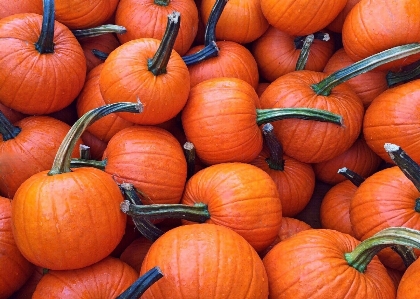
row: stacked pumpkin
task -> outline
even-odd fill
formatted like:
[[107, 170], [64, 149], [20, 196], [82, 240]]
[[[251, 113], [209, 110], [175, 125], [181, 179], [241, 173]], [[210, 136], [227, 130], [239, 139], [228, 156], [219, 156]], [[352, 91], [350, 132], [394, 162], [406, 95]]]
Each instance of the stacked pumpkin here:
[[[69, 289], [98, 298], [254, 298], [408, 298], [418, 262], [420, 242], [418, 221], [420, 186], [416, 106], [418, 61], [420, 54], [418, 14], [420, 4], [412, 1], [325, 1], [308, 5], [307, 1], [235, 0], [155, 0], [152, 4], [136, 0], [93, 1], [29, 0], [0, 4], [0, 213], [0, 268], [14, 270], [0, 277], [0, 298], [46, 298], [72, 298], [78, 295], [63, 296]], [[317, 184], [329, 188], [320, 206], [320, 226], [306, 224], [302, 213], [316, 194]], [[147, 287], [136, 293], [131, 286], [139, 277], [148, 280]], [[163, 272], [149, 275], [156, 266]]]

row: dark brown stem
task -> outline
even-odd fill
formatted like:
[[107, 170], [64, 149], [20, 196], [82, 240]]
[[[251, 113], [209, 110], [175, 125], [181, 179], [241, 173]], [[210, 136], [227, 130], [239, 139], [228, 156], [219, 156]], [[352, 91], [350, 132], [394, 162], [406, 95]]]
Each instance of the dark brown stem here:
[[208, 21], [206, 25], [205, 31], [204, 44], [206, 46], [210, 45], [212, 42], [216, 42], [216, 26], [223, 11], [226, 5], [228, 0], [216, 0], [211, 12], [210, 13]]
[[417, 257], [412, 248], [402, 245], [396, 245], [389, 247], [398, 254], [401, 258], [406, 268], [408, 268], [415, 260], [416, 262]]
[[43, 16], [41, 32], [38, 40], [35, 44], [36, 50], [41, 54], [50, 53], [54, 53], [54, 31], [55, 5], [54, 0], [43, 0]]
[[89, 160], [91, 158], [90, 147], [86, 145], [82, 144], [81, 144], [79, 148], [79, 153], [80, 159], [87, 160]]
[[109, 54], [110, 53], [106, 53], [102, 51], [96, 49], [92, 49], [91, 51], [95, 57], [103, 61], [104, 61], [108, 58]]
[[271, 155], [265, 160], [271, 169], [283, 171], [284, 170], [283, 149], [282, 145], [277, 138], [274, 133], [274, 128], [271, 123], [266, 123], [262, 129], [265, 143]]
[[6, 141], [14, 138], [21, 132], [21, 128], [18, 127], [13, 125], [5, 116], [0, 110], [0, 134], [2, 135], [3, 141]]
[[83, 29], [72, 30], [72, 32], [75, 36], [75, 37], [79, 39], [88, 37], [92, 37], [99, 36], [105, 34], [111, 33], [122, 34], [126, 33], [126, 28], [122, 26], [113, 24], [105, 24], [93, 28]]
[[351, 181], [354, 185], [358, 187], [363, 183], [365, 179], [363, 177], [356, 173], [346, 167], [342, 167], [344, 168], [339, 169], [337, 173], [342, 175]]
[[155, 266], [155, 267], [148, 271], [137, 279], [130, 287], [117, 297], [115, 298], [118, 299], [136, 299], [140, 297], [147, 289], [157, 281], [163, 277], [163, 274], [161, 270], [158, 266]]
[[388, 87], [392, 87], [396, 85], [401, 83], [405, 83], [415, 79], [419, 78], [420, 74], [420, 60], [403, 68], [405, 69], [404, 70], [399, 72], [395, 72], [389, 71], [386, 76]]
[[196, 153], [195, 148], [193, 143], [187, 141], [187, 142], [184, 143], [183, 148], [184, 154], [186, 158], [187, 164], [187, 181], [195, 172], [195, 163]]

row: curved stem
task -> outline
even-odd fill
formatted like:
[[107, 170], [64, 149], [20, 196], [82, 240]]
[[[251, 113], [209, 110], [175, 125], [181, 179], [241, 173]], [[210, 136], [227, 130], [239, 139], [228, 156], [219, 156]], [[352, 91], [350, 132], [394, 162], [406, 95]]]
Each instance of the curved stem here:
[[309, 120], [313, 120], [326, 122], [330, 122], [341, 126], [343, 124], [341, 116], [330, 112], [325, 110], [316, 109], [310, 108], [273, 108], [269, 109], [256, 109], [257, 115], [257, 124], [261, 125], [265, 123], [274, 121], [295, 118]]
[[401, 170], [407, 178], [411, 180], [420, 193], [420, 166], [409, 156], [408, 156], [406, 152], [402, 150], [400, 146], [393, 144], [389, 143], [385, 143], [384, 147], [386, 151], [390, 157]]
[[133, 299], [138, 298], [152, 285], [157, 281], [163, 277], [163, 274], [161, 270], [158, 266], [155, 266], [155, 267], [151, 269], [137, 279], [130, 287], [117, 297], [115, 298], [118, 299]]
[[200, 62], [209, 58], [218, 56], [219, 52], [219, 48], [217, 46], [216, 42], [211, 42], [211, 43], [195, 53], [188, 55], [183, 56], [182, 58], [185, 63], [187, 66], [195, 64]]
[[72, 30], [72, 32], [75, 36], [77, 38], [82, 38], [99, 36], [101, 35], [110, 33], [123, 34], [127, 32], [126, 28], [122, 26], [113, 24], [104, 24], [93, 28]]
[[311, 34], [307, 36], [306, 36], [297, 61], [296, 65], [295, 70], [303, 70], [305, 67], [308, 59], [311, 46], [314, 40], [314, 36], [315, 35]]
[[78, 140], [86, 128], [97, 120], [111, 113], [118, 112], [125, 112], [140, 113], [144, 109], [141, 103], [122, 102], [102, 106], [94, 109], [87, 112], [75, 122], [63, 140], [57, 152], [51, 169], [47, 175], [53, 175], [70, 172], [70, 167], [71, 155], [74, 149], [76, 141]]
[[158, 49], [155, 54], [153, 58], [148, 60], [148, 70], [152, 72], [156, 76], [166, 73], [166, 68], [170, 58], [175, 41], [179, 31], [181, 18], [179, 12], [175, 11], [168, 15], [168, 20], [166, 30], [160, 44]]
[[13, 125], [5, 116], [0, 110], [0, 134], [2, 135], [3, 141], [6, 141], [14, 138], [21, 132], [21, 128], [18, 127]]
[[363, 177], [356, 173], [346, 167], [342, 167], [344, 168], [339, 169], [337, 173], [342, 175], [348, 179], [358, 188], [365, 179]]
[[417, 78], [420, 76], [420, 60], [404, 68], [404, 70], [400, 72], [394, 72], [390, 71], [386, 74], [386, 78], [388, 87], [392, 87], [398, 84], [407, 82]]
[[197, 203], [192, 206], [181, 204], [162, 204], [140, 205], [135, 205], [130, 203], [130, 202], [126, 200], [120, 204], [121, 210], [125, 213], [132, 216], [137, 216], [144, 217], [150, 219], [162, 219], [167, 218], [182, 219], [194, 222], [202, 223], [211, 218], [208, 210], [208, 206], [203, 203]]
[[221, 15], [226, 5], [228, 0], [216, 0], [216, 1], [211, 11], [205, 28], [204, 45], [206, 46], [211, 44], [211, 43], [216, 41], [216, 26]]
[[195, 147], [193, 143], [187, 141], [187, 142], [184, 143], [183, 148], [184, 154], [186, 158], [187, 164], [187, 181], [195, 172], [195, 166], [196, 152]]
[[406, 268], [407, 268], [418, 258], [412, 249], [412, 248], [402, 245], [396, 245], [389, 247], [398, 254], [401, 258]]
[[265, 123], [262, 129], [265, 143], [271, 155], [265, 160], [271, 169], [283, 171], [284, 170], [283, 149], [282, 145], [277, 138], [274, 133], [274, 126], [270, 123]]
[[107, 164], [107, 160], [106, 159], [101, 161], [86, 159], [82, 159], [72, 158], [70, 162], [70, 168], [90, 167], [93, 167], [101, 170], [105, 170]]
[[103, 61], [104, 61], [108, 58], [109, 54], [110, 53], [106, 53], [102, 51], [96, 49], [92, 49], [91, 51], [95, 57]]
[[383, 64], [403, 58], [420, 52], [420, 43], [412, 43], [405, 45], [399, 46], [383, 51], [359, 61], [343, 69], [337, 71], [318, 83], [311, 86], [314, 91], [319, 95], [328, 96], [333, 88], [342, 83], [356, 76], [369, 71]]
[[356, 247], [351, 253], [345, 253], [345, 258], [349, 265], [363, 273], [366, 270], [367, 266], [374, 256], [378, 254], [382, 249], [398, 245], [405, 246], [409, 248], [415, 248], [420, 249], [420, 231], [408, 228], [400, 227], [391, 227], [383, 230], [371, 237], [365, 240], [358, 245]]
[[38, 52], [42, 54], [49, 53], [54, 53], [54, 41], [53, 43], [54, 35], [54, 31], [55, 5], [54, 0], [43, 0], [43, 16], [41, 32], [38, 40], [35, 44], [35, 47]]

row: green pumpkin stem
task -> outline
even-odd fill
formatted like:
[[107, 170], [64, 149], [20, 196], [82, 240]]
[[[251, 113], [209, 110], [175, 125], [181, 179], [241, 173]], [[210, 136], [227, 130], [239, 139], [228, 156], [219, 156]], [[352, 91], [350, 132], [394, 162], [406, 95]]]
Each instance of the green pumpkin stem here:
[[400, 146], [393, 144], [389, 143], [385, 143], [384, 147], [389, 156], [405, 175], [407, 178], [411, 180], [420, 193], [420, 165], [415, 162], [404, 150], [402, 150]]
[[107, 164], [107, 160], [102, 160], [100, 161], [88, 159], [82, 159], [72, 158], [70, 162], [70, 168], [90, 167], [93, 167], [102, 170], [104, 170]]
[[109, 54], [110, 53], [106, 53], [102, 51], [96, 49], [92, 49], [91, 51], [95, 57], [103, 61], [104, 61], [108, 58]]
[[38, 40], [35, 44], [35, 49], [41, 54], [50, 53], [54, 53], [54, 35], [55, 9], [55, 5], [54, 0], [43, 0], [43, 16], [41, 32]]
[[419, 77], [420, 73], [420, 60], [410, 65], [405, 67], [403, 71], [397, 72], [395, 72], [389, 71], [386, 76], [387, 83], [388, 87], [392, 87], [398, 84], [408, 82]]
[[295, 70], [304, 70], [308, 59], [311, 46], [314, 40], [314, 36], [315, 35], [311, 34], [305, 37], [296, 65]]
[[271, 169], [275, 170], [284, 171], [283, 149], [282, 145], [277, 138], [274, 133], [274, 128], [271, 123], [267, 123], [263, 126], [262, 130], [264, 138], [264, 141], [269, 151], [270, 155], [265, 161]]
[[121, 210], [128, 215], [133, 216], [137, 216], [150, 219], [163, 219], [168, 218], [177, 219], [181, 219], [194, 222], [202, 223], [211, 218], [210, 217], [207, 204], [202, 203], [197, 203], [192, 206], [188, 205], [180, 204], [162, 204], [140, 205], [135, 205], [130, 203], [130, 202], [126, 200], [120, 204]]
[[111, 113], [118, 112], [125, 112], [140, 113], [144, 109], [141, 103], [122, 102], [102, 106], [94, 109], [87, 112], [75, 122], [63, 140], [57, 152], [51, 169], [47, 175], [53, 175], [70, 172], [70, 168], [71, 156], [76, 143], [86, 128], [97, 120]]
[[105, 34], [112, 33], [119, 34], [123, 34], [127, 31], [125, 27], [119, 25], [111, 24], [105, 24], [96, 27], [84, 29], [78, 29], [72, 30], [72, 32], [75, 36], [77, 38], [82, 38], [99, 36]]
[[117, 299], [136, 299], [140, 297], [147, 289], [157, 281], [163, 277], [163, 274], [161, 270], [158, 266], [155, 266], [155, 267], [151, 269], [141, 276], [127, 289], [121, 294], [120, 295], [115, 298]]
[[[137, 229], [143, 236], [152, 241], [157, 240], [164, 232], [155, 226], [149, 219], [137, 216], [132, 216], [132, 219]], [[135, 189], [133, 185], [128, 183], [124, 183], [119, 185], [121, 190], [123, 193], [125, 198], [131, 203], [137, 205], [142, 205], [142, 202]]]
[[259, 126], [269, 122], [280, 120], [295, 118], [300, 119], [321, 121], [325, 122], [329, 122], [342, 126], [342, 116], [329, 112], [329, 111], [311, 108], [272, 108], [270, 109], [256, 109], [257, 117], [257, 125]]
[[321, 95], [328, 96], [334, 87], [356, 76], [369, 71], [383, 64], [403, 58], [420, 52], [420, 43], [405, 44], [407, 45], [397, 46], [392, 48], [378, 53], [357, 62], [347, 67], [333, 73], [323, 80], [318, 83], [311, 86], [316, 94]]
[[170, 58], [176, 38], [178, 34], [180, 26], [181, 17], [179, 12], [175, 11], [168, 15], [168, 20], [165, 33], [157, 50], [153, 58], [148, 60], [148, 70], [152, 72], [156, 76], [166, 73], [166, 68]]
[[337, 171], [337, 173], [342, 175], [349, 180], [357, 187], [358, 187], [363, 183], [365, 179], [363, 177], [351, 170], [346, 167], [343, 167]]
[[345, 253], [345, 258], [349, 265], [362, 273], [365, 271], [368, 265], [375, 255], [377, 255], [382, 249], [399, 245], [407, 252], [403, 254], [411, 258], [414, 255], [410, 252], [414, 248], [420, 249], [420, 231], [409, 228], [399, 227], [391, 227], [382, 230], [373, 236], [365, 240], [358, 245], [356, 247], [351, 253]]
[[168, 6], [170, 4], [170, 0], [154, 0], [154, 4], [161, 6]]
[[195, 168], [196, 152], [195, 147], [193, 143], [187, 141], [187, 142], [184, 143], [183, 148], [184, 154], [186, 158], [187, 164], [187, 181], [195, 172]]
[[5, 116], [0, 110], [0, 133], [2, 136], [3, 141], [6, 141], [14, 138], [21, 132], [21, 128], [18, 127], [13, 125]]

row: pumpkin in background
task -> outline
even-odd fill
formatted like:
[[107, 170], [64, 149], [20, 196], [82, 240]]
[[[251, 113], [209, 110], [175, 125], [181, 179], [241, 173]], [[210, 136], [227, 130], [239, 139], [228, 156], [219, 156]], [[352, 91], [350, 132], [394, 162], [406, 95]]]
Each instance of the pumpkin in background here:
[[141, 275], [156, 265], [163, 270], [164, 277], [149, 288], [141, 298], [147, 299], [168, 298], [174, 299], [197, 298], [209, 299], [214, 298], [223, 299], [232, 297], [244, 299], [252, 298], [265, 299], [268, 295], [268, 283], [266, 273], [261, 260], [253, 248], [239, 235], [230, 229], [217, 225], [205, 223], [179, 226], [169, 231], [153, 243], [145, 258], [139, 275]]
[[27, 281], [33, 272], [35, 268], [21, 253], [16, 245], [12, 231], [12, 222], [11, 218], [12, 214], [11, 200], [0, 196], [0, 267], [2, 270], [0, 274], [0, 299], [7, 299]]
[[145, 237], [141, 236], [132, 241], [125, 249], [121, 254], [119, 258], [124, 262], [129, 265], [138, 272], [139, 272], [143, 261], [148, 251], [153, 243], [153, 241], [149, 240]]
[[346, 17], [349, 12], [360, 0], [348, 0], [345, 6], [336, 17], [333, 21], [328, 24], [326, 28], [336, 33], [341, 33], [343, 25], [344, 22]]
[[44, 18], [37, 14], [22, 14], [10, 16], [0, 20], [0, 102], [10, 108], [26, 114], [46, 114], [57, 111], [69, 105], [75, 98], [83, 86], [86, 74], [86, 60], [79, 42], [68, 28], [59, 22], [54, 22], [54, 0], [44, 0]]
[[42, 14], [42, 1], [36, 0], [38, 1], [30, 0], [22, 0], [18, 1], [1, 1], [0, 4], [0, 19], [14, 14], [23, 13], [33, 13]]
[[24, 118], [26, 115], [12, 109], [11, 109], [0, 103], [0, 113], [2, 113], [9, 121], [12, 124]]
[[47, 271], [47, 270], [43, 268], [36, 265], [35, 269], [32, 274], [22, 287], [14, 293], [13, 294], [10, 298], [11, 299], [25, 299], [32, 298], [33, 292], [34, 292], [37, 285], [40, 280]]

